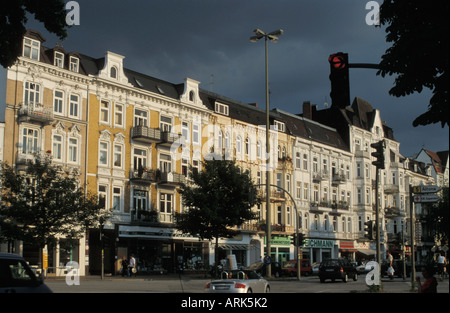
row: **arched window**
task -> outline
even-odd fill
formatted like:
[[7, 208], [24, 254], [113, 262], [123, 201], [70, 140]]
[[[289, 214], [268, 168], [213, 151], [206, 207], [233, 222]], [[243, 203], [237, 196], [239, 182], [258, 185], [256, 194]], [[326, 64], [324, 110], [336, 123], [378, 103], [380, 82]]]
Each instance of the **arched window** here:
[[117, 71], [116, 67], [112, 66], [114, 67], [111, 67], [110, 72], [110, 77], [114, 79], [117, 79]]
[[189, 101], [194, 102], [195, 98], [195, 96], [194, 91], [190, 91], [189, 94]]

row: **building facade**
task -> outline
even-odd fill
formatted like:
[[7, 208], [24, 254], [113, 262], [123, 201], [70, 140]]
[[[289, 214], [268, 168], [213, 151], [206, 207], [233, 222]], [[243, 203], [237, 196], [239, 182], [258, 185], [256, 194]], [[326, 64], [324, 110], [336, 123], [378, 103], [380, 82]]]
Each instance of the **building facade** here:
[[[174, 84], [125, 68], [125, 57], [109, 51], [101, 59], [63, 50], [57, 46], [51, 49], [43, 46], [45, 39], [36, 31], [27, 31], [23, 43], [23, 54], [7, 72], [7, 78], [3, 159], [20, 171], [33, 153], [51, 153], [54, 162], [62, 166], [66, 172], [76, 174], [88, 192], [97, 194], [112, 215], [101, 227], [90, 229], [82, 239], [68, 244], [62, 235], [58, 244], [46, 248], [48, 273], [64, 276], [64, 265], [69, 261], [79, 262], [81, 275], [101, 273], [103, 249], [104, 253], [103, 265], [105, 272], [114, 274], [119, 271], [121, 258], [134, 254], [141, 272], [172, 272], [182, 268], [186, 270], [206, 270], [214, 261], [214, 247], [211, 242], [184, 235], [175, 228], [174, 214], [184, 210], [179, 190], [182, 183], [188, 183], [189, 168], [200, 171], [203, 158], [235, 160], [238, 166], [249, 172], [263, 199], [263, 203], [254, 209], [259, 218], [241, 225], [239, 236], [219, 239], [220, 259], [235, 255], [238, 266], [247, 266], [260, 260], [265, 253], [267, 226], [272, 228], [271, 251], [272, 259], [282, 264], [296, 257], [290, 238], [298, 229], [306, 239], [301, 249], [303, 257], [317, 263], [326, 258], [345, 257], [355, 260], [371, 259], [375, 252], [374, 243], [364, 237], [364, 222], [375, 219], [375, 190], [378, 186], [382, 231], [382, 252], [400, 249], [396, 234], [404, 230], [408, 233], [410, 200], [409, 185], [433, 184], [433, 178], [422, 165], [402, 156], [399, 151], [400, 143], [395, 140], [392, 129], [382, 122], [380, 113], [364, 100], [356, 98], [351, 107], [340, 109], [334, 107], [320, 111], [308, 102], [303, 103], [303, 114], [294, 114], [276, 109], [270, 110], [270, 154], [266, 153], [266, 112], [256, 104], [243, 103], [200, 88], [200, 82], [187, 78], [182, 84]], [[380, 185], [376, 186], [370, 144], [381, 140], [385, 141], [385, 169], [380, 172]], [[22, 254], [34, 265], [37, 261], [35, 248], [20, 242], [2, 244], [2, 249]], [[271, 225], [266, 224], [266, 193], [269, 193]], [[270, 191], [265, 188], [267, 169], [270, 177]]]

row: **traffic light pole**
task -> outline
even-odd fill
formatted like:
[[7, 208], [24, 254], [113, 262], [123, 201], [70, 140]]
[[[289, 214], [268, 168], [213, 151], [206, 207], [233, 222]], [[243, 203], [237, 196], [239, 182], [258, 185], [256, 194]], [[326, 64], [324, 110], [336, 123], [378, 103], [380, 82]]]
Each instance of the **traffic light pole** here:
[[[376, 185], [375, 196], [375, 208], [376, 218], [375, 222], [376, 242], [376, 250], [377, 262], [381, 270], [381, 252], [380, 235], [380, 226], [379, 205], [379, 169], [377, 166], [376, 170], [375, 187]], [[381, 272], [380, 270], [380, 275], [379, 279], [380, 283], [380, 289], [382, 289], [381, 280]]]

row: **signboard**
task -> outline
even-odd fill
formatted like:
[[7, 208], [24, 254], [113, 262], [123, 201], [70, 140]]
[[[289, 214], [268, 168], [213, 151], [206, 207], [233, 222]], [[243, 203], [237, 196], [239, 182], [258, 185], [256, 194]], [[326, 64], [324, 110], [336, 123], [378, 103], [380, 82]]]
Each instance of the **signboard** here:
[[417, 195], [413, 196], [414, 202], [417, 203], [422, 203], [426, 202], [428, 203], [433, 202], [437, 202], [441, 199], [440, 198], [438, 195], [432, 194], [419, 194], [421, 195]]
[[441, 189], [440, 187], [432, 185], [427, 185], [425, 186], [414, 186], [413, 189], [413, 193], [435, 193], [440, 191]]
[[312, 239], [305, 239], [305, 243], [304, 247], [319, 248], [333, 248], [334, 246], [334, 241], [332, 240], [313, 239]]
[[237, 270], [238, 268], [236, 259], [236, 255], [232, 254], [230, 255], [228, 255], [228, 259], [230, 267], [230, 270]]

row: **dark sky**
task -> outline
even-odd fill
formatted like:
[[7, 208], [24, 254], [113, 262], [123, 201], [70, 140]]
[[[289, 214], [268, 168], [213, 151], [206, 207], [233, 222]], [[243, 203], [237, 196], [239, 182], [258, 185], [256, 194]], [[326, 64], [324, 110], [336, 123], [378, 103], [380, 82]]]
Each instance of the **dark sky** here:
[[[325, 101], [331, 104], [328, 55], [337, 52], [347, 52], [351, 63], [378, 63], [389, 45], [385, 40], [385, 28], [366, 25], [366, 1], [356, 0], [132, 0], [125, 1], [111, 0], [79, 0], [80, 10], [80, 25], [71, 27], [68, 38], [62, 43], [67, 52], [75, 51], [97, 58], [103, 57], [107, 50], [125, 55], [125, 67], [174, 83], [182, 83], [187, 76], [201, 82], [201, 87], [240, 101], [254, 103], [265, 108], [264, 59], [264, 42], [252, 43], [248, 40], [256, 27], [268, 32], [282, 28], [284, 32], [278, 43], [269, 43], [269, 69], [271, 97], [271, 108], [278, 108], [293, 113], [301, 113], [302, 101], [310, 101], [321, 109], [325, 108]], [[350, 86], [352, 99], [357, 96], [369, 101], [373, 107], [381, 111], [381, 118], [393, 129], [396, 140], [400, 142], [400, 150], [403, 155], [410, 156], [424, 147], [433, 151], [448, 150], [449, 136], [448, 127], [443, 128], [438, 124], [414, 128], [411, 123], [417, 116], [426, 111], [431, 94], [429, 90], [402, 98], [391, 97], [388, 93], [393, 84], [394, 78], [377, 76], [374, 69], [350, 69]], [[44, 46], [53, 47], [57, 43], [61, 44], [57, 38], [45, 31], [44, 27], [31, 19], [27, 27], [40, 31], [47, 40]], [[4, 70], [1, 70], [0, 92], [4, 91]]]

